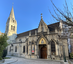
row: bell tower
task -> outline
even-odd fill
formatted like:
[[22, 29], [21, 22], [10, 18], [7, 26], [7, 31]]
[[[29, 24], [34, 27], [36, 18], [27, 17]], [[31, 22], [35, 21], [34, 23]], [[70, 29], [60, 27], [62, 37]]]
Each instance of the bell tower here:
[[15, 17], [13, 7], [12, 8], [12, 9], [10, 13], [10, 17], [9, 15], [7, 22], [6, 23], [6, 28], [5, 32], [7, 35], [8, 36], [12, 36], [13, 34], [17, 34], [17, 20], [16, 22]]

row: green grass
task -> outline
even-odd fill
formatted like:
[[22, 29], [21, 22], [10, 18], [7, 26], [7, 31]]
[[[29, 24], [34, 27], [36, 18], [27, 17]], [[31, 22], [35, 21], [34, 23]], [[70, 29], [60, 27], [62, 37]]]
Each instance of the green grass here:
[[10, 57], [4, 57], [4, 59], [10, 59]]

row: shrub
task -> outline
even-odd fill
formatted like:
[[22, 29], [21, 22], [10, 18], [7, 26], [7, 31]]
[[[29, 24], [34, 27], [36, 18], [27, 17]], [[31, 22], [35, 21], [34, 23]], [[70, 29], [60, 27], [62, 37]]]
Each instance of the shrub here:
[[2, 58], [6, 57], [7, 53], [7, 49], [5, 49], [4, 51], [3, 49], [3, 54]]
[[[6, 34], [2, 35], [0, 35], [0, 61], [2, 58], [3, 54], [3, 50], [6, 49], [6, 48], [8, 44], [7, 42], [8, 38]], [[5, 52], [5, 54], [6, 54], [6, 53]]]
[[73, 53], [70, 53], [70, 58], [73, 59]]
[[2, 57], [0, 55], [0, 60], [2, 60]]

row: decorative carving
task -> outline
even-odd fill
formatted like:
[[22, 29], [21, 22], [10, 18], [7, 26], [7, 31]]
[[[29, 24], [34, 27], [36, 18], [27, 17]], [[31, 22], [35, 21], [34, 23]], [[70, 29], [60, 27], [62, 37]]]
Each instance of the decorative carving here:
[[31, 42], [29, 42], [29, 45], [31, 45]]
[[46, 44], [46, 42], [44, 38], [41, 38], [39, 42], [39, 44]]
[[33, 39], [32, 44], [36, 44], [35, 43]]
[[52, 42], [49, 40], [48, 43], [49, 44]]
[[13, 47], [13, 44], [10, 45]]
[[43, 26], [43, 23], [41, 21], [41, 26]]
[[26, 41], [28, 41], [28, 38], [26, 38]]
[[48, 33], [46, 32], [41, 32], [37, 34], [41, 37], [46, 37], [44, 36]]
[[56, 44], [59, 44], [59, 41], [57, 39]]
[[37, 45], [37, 42], [35, 42], [35, 45]]
[[43, 44], [44, 43], [43, 38], [41, 42]]
[[31, 43], [34, 44], [34, 42]]

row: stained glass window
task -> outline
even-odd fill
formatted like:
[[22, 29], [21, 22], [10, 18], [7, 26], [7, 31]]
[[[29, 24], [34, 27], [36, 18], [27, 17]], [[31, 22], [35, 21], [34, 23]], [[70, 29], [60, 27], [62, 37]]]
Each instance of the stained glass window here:
[[25, 46], [23, 46], [23, 53], [25, 53]]
[[53, 41], [51, 41], [51, 50], [52, 54], [55, 54], [55, 42]]
[[17, 46], [15, 46], [15, 52], [17, 52]]

